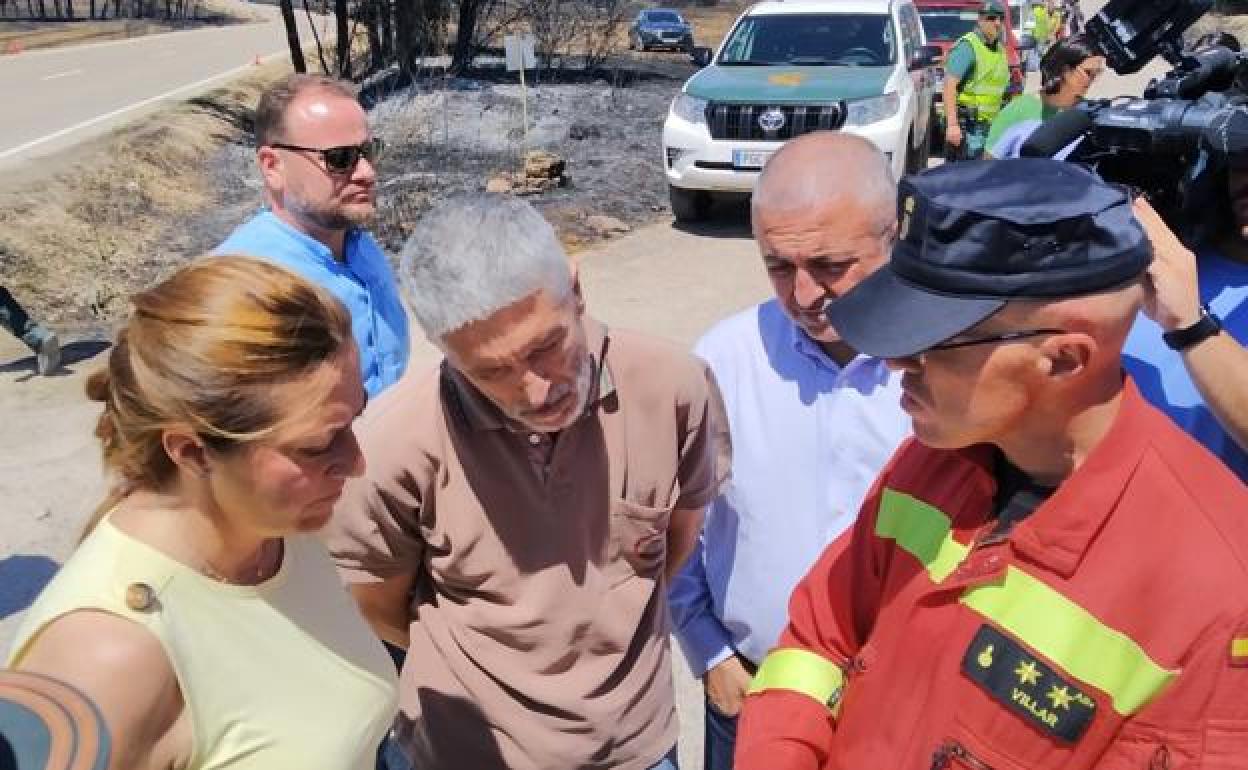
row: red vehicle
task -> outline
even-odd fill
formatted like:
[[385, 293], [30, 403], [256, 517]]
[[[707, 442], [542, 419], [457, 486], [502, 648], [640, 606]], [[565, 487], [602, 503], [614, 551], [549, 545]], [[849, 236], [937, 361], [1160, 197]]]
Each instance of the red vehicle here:
[[[919, 13], [928, 43], [942, 48], [942, 60], [960, 37], [975, 28], [979, 12], [984, 0], [915, 0], [915, 6]], [[1010, 2], [1010, 12], [1006, 18], [1008, 22], [1002, 29], [1011, 76], [1010, 94], [1022, 93], [1024, 82], [1024, 73], [1019, 47], [1019, 37], [1022, 33], [1021, 25], [1022, 19], [1016, 16], [1016, 11], [1024, 4]], [[942, 94], [943, 69], [935, 71], [936, 83], [932, 106], [933, 114], [929, 122], [932, 150], [938, 152], [943, 144], [944, 130], [944, 114], [941, 106]]]

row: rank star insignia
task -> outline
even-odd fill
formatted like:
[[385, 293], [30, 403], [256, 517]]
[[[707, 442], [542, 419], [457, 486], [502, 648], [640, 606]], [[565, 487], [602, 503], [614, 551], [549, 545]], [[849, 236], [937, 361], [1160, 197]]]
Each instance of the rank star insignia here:
[[1024, 661], [1016, 668], [1014, 673], [1018, 678], [1021, 685], [1034, 685], [1038, 683], [1040, 677], [1040, 673], [1034, 661]]
[[980, 687], [983, 693], [1001, 708], [1011, 712], [1030, 726], [1066, 745], [1073, 744], [1080, 740], [1096, 717], [1097, 701], [1079, 682], [1045, 661], [1039, 653], [1024, 646], [1024, 642], [1009, 635], [989, 624], [983, 624], [964, 651], [961, 667], [961, 674]]
[[1054, 708], [1061, 708], [1069, 710], [1071, 701], [1076, 697], [1071, 694], [1065, 686], [1060, 687], [1053, 685], [1047, 695]]

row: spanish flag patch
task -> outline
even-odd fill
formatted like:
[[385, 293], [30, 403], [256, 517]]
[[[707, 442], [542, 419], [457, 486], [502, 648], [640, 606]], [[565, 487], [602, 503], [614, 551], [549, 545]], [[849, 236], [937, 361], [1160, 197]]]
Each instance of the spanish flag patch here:
[[[1233, 636], [1230, 642], [1230, 666], [1248, 667], [1248, 635], [1242, 636]], [[1246, 631], [1242, 629], [1238, 632], [1243, 635]]]

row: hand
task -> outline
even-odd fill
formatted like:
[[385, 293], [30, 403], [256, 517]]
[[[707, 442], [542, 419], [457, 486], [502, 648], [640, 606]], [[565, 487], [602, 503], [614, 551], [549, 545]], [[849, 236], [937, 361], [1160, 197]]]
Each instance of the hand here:
[[1143, 308], [1146, 315], [1167, 331], [1184, 328], [1197, 322], [1201, 314], [1196, 262], [1194, 253], [1185, 247], [1147, 200], [1138, 196], [1133, 202], [1134, 213], [1152, 243], [1154, 258], [1147, 271], [1146, 292]]
[[955, 121], [949, 123], [946, 130], [945, 139], [946, 143], [954, 147], [958, 147], [962, 144], [963, 138], [963, 134], [959, 124]]
[[736, 717], [740, 712], [751, 678], [739, 657], [734, 654], [711, 669], [704, 675], [704, 684], [708, 700], [723, 716]]

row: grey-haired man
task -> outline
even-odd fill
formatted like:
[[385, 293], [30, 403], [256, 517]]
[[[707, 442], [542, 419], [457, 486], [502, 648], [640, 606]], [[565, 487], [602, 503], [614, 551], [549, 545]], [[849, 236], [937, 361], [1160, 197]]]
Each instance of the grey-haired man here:
[[483, 196], [446, 203], [427, 215], [405, 248], [400, 271], [413, 314], [445, 356], [438, 370], [406, 376], [371, 406], [358, 431], [368, 467], [365, 477], [347, 485], [330, 545], [367, 618], [384, 640], [408, 648], [395, 736], [414, 765], [422, 770], [473, 768], [674, 768], [677, 732], [670, 666], [666, 585], [692, 548], [706, 507], [715, 496], [727, 463], [716, 462], [709, 379], [705, 366], [672, 346], [633, 333], [611, 330], [586, 315], [574, 273], [552, 230], [530, 205], [507, 197]]

